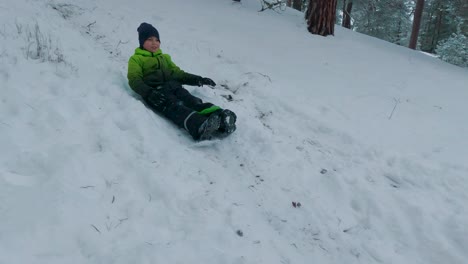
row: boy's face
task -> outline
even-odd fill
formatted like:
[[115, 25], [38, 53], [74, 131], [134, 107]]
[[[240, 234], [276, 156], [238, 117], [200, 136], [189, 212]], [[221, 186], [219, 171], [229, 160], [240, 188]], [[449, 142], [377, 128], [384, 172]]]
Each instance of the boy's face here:
[[153, 36], [144, 41], [143, 48], [151, 52], [156, 52], [160, 47], [160, 41], [155, 37]]

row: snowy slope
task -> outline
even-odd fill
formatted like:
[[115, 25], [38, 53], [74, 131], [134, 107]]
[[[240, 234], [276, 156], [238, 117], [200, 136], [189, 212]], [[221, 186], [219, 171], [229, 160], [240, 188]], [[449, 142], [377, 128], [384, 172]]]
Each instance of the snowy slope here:
[[[83, 0], [78, 2], [24, 0], [0, 1], [0, 263], [296, 263], [466, 263], [468, 243], [468, 213], [466, 209], [468, 182], [468, 124], [466, 120], [468, 89], [468, 71], [411, 50], [339, 28], [335, 36], [325, 38], [308, 34], [301, 14], [290, 9], [281, 14], [269, 11], [259, 13], [260, 6], [257, 0], [244, 0], [241, 4], [216, 0], [139, 0], [135, 1]], [[153, 24], [160, 32], [163, 49], [183, 70], [212, 78], [219, 84], [216, 88], [188, 87], [194, 94], [238, 113], [238, 132], [222, 141], [195, 144], [186, 133], [145, 107], [128, 86], [126, 76], [127, 61], [138, 44], [136, 28], [143, 21]], [[38, 54], [37, 39], [45, 46]]]

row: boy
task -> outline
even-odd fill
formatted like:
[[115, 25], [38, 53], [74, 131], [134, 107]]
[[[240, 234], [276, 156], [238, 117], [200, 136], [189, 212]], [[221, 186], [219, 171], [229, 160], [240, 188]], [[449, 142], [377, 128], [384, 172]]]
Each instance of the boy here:
[[162, 53], [160, 46], [160, 41], [159, 32], [150, 24], [146, 23], [142, 23], [137, 30], [139, 34], [139, 47], [135, 49], [134, 55], [130, 57], [128, 64], [128, 78], [130, 87], [143, 98], [146, 103], [155, 111], [164, 115], [178, 126], [187, 130], [194, 140], [205, 140], [210, 139], [214, 136], [225, 136], [235, 131], [236, 127], [236, 116], [231, 110], [223, 109], [208, 102], [203, 103], [201, 99], [190, 94], [182, 85], [191, 85], [200, 86], [204, 85], [215, 86], [216, 84], [213, 80], [185, 72], [172, 62], [171, 57], [167, 54]]

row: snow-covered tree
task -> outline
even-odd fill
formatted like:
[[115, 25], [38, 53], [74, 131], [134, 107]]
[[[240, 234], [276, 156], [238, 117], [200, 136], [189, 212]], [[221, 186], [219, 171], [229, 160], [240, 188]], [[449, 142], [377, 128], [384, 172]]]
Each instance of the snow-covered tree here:
[[353, 3], [353, 13], [351, 17], [353, 21], [352, 28], [356, 31], [401, 45], [406, 45], [409, 41], [409, 37], [411, 26], [411, 1], [405, 0], [355, 0]]
[[468, 38], [464, 35], [460, 33], [454, 34], [453, 33], [451, 37], [447, 39], [440, 42], [436, 49], [436, 53], [438, 54], [441, 59], [452, 64], [457, 65], [463, 67], [468, 67]]
[[458, 32], [459, 28], [464, 35], [468, 35], [468, 1], [464, 0], [427, 0], [423, 16], [423, 20], [421, 29], [420, 44], [421, 50], [432, 53], [434, 53], [439, 43], [452, 37], [452, 34]]

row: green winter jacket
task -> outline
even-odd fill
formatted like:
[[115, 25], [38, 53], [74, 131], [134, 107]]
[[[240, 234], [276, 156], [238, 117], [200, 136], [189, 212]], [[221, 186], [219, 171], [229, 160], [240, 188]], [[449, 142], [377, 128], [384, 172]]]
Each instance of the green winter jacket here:
[[[163, 54], [161, 49], [154, 53], [148, 51], [140, 48], [136, 48], [134, 55], [131, 56], [128, 63], [128, 72], [127, 77], [131, 88], [137, 93], [144, 97], [146, 97], [151, 90], [169, 81], [177, 81], [182, 84], [193, 85], [199, 85], [201, 77], [193, 74], [187, 73], [182, 70], [173, 62], [168, 54]], [[146, 81], [152, 84], [151, 86], [144, 82]]]

